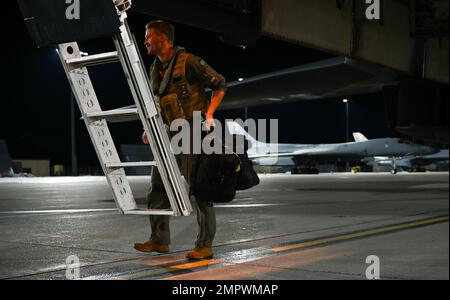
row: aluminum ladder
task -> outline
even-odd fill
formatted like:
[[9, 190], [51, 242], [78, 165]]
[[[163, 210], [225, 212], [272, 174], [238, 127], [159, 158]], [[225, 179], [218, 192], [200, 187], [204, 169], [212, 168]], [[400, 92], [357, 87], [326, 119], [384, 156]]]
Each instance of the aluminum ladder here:
[[[110, 186], [118, 209], [125, 215], [154, 215], [187, 216], [193, 212], [186, 186], [183, 180], [174, 155], [171, 149], [168, 135], [159, 113], [154, 96], [149, 84], [149, 80], [133, 36], [127, 24], [127, 17], [126, 12], [118, 12], [120, 19], [120, 32], [112, 37], [117, 51], [86, 56], [82, 56], [77, 42], [64, 43], [57, 46], [58, 53], [93, 144], [105, 175]], [[89, 66], [109, 63], [120, 62], [122, 66], [135, 102], [136, 108], [102, 111], [87, 70]], [[108, 126], [109, 121], [136, 116], [137, 113], [149, 140], [155, 161], [143, 162], [121, 162], [110, 132]], [[138, 208], [125, 173], [125, 168], [132, 167], [147, 167], [150, 166], [157, 167], [160, 174], [172, 208], [154, 210]]]

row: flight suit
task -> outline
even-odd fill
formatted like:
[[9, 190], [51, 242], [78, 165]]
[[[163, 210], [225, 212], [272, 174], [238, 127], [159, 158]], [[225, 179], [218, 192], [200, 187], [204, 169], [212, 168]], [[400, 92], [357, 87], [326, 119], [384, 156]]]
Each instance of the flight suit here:
[[[192, 120], [192, 111], [199, 111], [206, 115], [209, 105], [204, 87], [208, 87], [214, 90], [226, 90], [225, 79], [215, 71], [202, 59], [186, 52], [183, 48], [177, 47], [175, 56], [167, 62], [161, 63], [157, 57], [150, 70], [151, 84], [164, 122], [168, 125], [175, 119], [182, 118], [189, 121], [191, 130], [191, 148], [192, 146], [192, 124], [201, 120]], [[212, 247], [216, 230], [216, 221], [215, 210], [212, 202], [205, 202], [197, 201], [196, 210], [198, 229], [197, 239], [195, 244], [195, 248]], [[161, 209], [170, 208], [170, 203], [161, 178], [157, 168], [152, 168], [151, 185], [147, 194], [148, 208], [153, 209]], [[150, 240], [158, 244], [170, 245], [170, 216], [150, 216], [151, 232]], [[176, 157], [181, 171], [188, 183], [192, 184], [193, 168], [198, 155], [190, 154], [181, 154]]]

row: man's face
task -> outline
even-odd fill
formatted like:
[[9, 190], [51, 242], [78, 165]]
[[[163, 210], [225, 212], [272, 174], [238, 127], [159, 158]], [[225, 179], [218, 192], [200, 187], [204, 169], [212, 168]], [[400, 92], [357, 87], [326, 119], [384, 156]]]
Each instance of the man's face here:
[[144, 45], [146, 46], [149, 55], [156, 55], [160, 54], [160, 50], [161, 51], [164, 38], [164, 34], [157, 34], [153, 28], [151, 28], [146, 30]]

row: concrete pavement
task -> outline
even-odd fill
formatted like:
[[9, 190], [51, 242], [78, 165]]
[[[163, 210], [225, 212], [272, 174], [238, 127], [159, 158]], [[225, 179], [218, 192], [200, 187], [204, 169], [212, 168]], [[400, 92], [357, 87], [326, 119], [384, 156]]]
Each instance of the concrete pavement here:
[[[172, 218], [172, 252], [166, 255], [144, 254], [136, 252], [132, 247], [133, 243], [147, 240], [149, 235], [148, 217], [138, 216], [123, 216], [115, 210], [111, 193], [103, 177], [57, 178], [0, 178], [0, 279], [66, 279], [67, 257], [74, 254], [80, 259], [80, 278], [93, 279], [366, 279], [366, 257], [376, 254], [380, 260], [380, 275], [382, 279], [448, 279], [448, 203], [448, 173], [402, 174], [394, 176], [387, 174], [353, 174], [289, 175], [261, 175], [261, 185], [253, 189], [238, 193], [237, 199], [229, 204], [217, 205], [218, 229], [215, 244], [216, 255], [213, 260], [193, 264], [184, 259], [184, 252], [193, 247], [197, 228], [195, 216]], [[142, 205], [150, 177], [131, 177], [134, 194]]]

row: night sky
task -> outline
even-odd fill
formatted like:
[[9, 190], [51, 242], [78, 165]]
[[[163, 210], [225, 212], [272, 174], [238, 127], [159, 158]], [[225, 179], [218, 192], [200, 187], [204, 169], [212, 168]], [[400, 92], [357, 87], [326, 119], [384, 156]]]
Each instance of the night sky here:
[[[70, 94], [69, 85], [54, 48], [38, 49], [29, 36], [15, 0], [6, 12], [7, 18], [2, 19], [3, 36], [2, 51], [2, 87], [0, 115], [0, 139], [5, 139], [11, 156], [16, 159], [50, 159], [51, 164], [61, 164], [70, 165]], [[264, 37], [259, 40], [255, 47], [243, 49], [226, 44], [219, 39], [217, 34], [174, 23], [176, 30], [176, 44], [203, 58], [230, 82], [242, 77], [247, 77], [333, 57], [332, 55]], [[281, 143], [325, 143], [345, 141], [345, 106], [340, 99], [329, 99], [250, 108], [247, 115], [251, 118], [278, 118], [280, 126], [279, 138]], [[370, 138], [394, 136], [394, 132], [387, 128], [382, 95], [368, 95], [366, 96], [350, 97], [350, 131], [360, 131]], [[134, 104], [127, 83], [119, 64], [90, 68], [90, 74], [103, 110]], [[76, 129], [78, 159], [80, 167], [97, 165], [97, 158], [83, 122], [78, 120]], [[116, 144], [136, 144], [140, 142], [141, 126], [138, 122], [110, 126]], [[147, 68], [154, 58], [148, 56], [143, 45], [144, 27], [153, 17], [130, 12], [128, 16], [131, 29], [135, 35]], [[111, 40], [105, 39], [97, 43], [80, 43], [80, 48], [89, 54], [115, 50]], [[217, 118], [244, 118], [244, 109], [217, 112]], [[76, 106], [78, 119], [80, 115]]]

